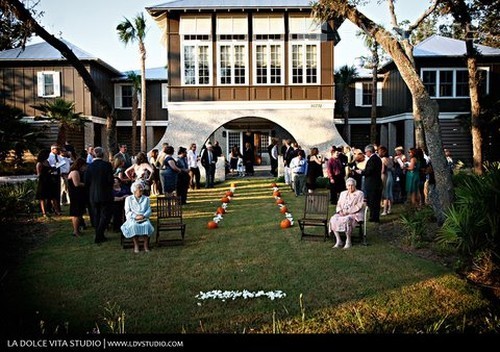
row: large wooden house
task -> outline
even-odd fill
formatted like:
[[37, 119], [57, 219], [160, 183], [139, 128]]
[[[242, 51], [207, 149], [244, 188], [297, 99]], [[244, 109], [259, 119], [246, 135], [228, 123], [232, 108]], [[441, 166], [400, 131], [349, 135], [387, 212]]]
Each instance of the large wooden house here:
[[162, 140], [175, 146], [186, 145], [192, 142], [203, 144], [207, 139], [218, 140], [225, 153], [234, 145], [241, 147], [248, 141], [254, 146], [259, 160], [266, 162], [268, 145], [271, 137], [295, 139], [304, 149], [315, 146], [326, 152], [332, 144], [344, 143], [334, 124], [334, 45], [338, 39], [335, 20], [328, 23], [317, 23], [311, 15], [311, 2], [307, 0], [244, 1], [240, 0], [178, 0], [147, 8], [164, 32], [167, 53], [168, 81], [168, 127]]
[[[71, 130], [68, 137], [69, 142], [79, 151], [88, 145], [105, 145], [105, 116], [100, 106], [90, 93], [78, 73], [57, 50], [45, 42], [25, 46], [24, 51], [20, 48], [0, 52], [0, 103], [19, 108], [24, 112], [29, 121], [42, 127], [47, 138], [41, 142], [47, 146], [56, 141], [57, 125], [49, 123], [45, 120], [37, 120], [33, 117], [41, 115], [40, 111], [35, 110], [32, 106], [59, 98], [75, 103], [75, 112], [80, 112], [91, 121], [85, 128]], [[84, 64], [99, 88], [114, 107], [117, 120], [117, 142], [131, 144], [131, 127], [132, 83], [125, 73], [120, 72], [97, 57], [79, 48], [73, 44], [63, 40], [66, 44]], [[146, 70], [148, 102], [147, 134], [148, 150], [156, 145], [165, 132], [168, 116], [166, 103], [167, 81], [167, 73], [165, 67]]]

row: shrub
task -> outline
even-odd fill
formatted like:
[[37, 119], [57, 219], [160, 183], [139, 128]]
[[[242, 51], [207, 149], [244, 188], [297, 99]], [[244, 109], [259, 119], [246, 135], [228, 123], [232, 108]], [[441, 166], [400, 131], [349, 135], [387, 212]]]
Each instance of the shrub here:
[[476, 253], [487, 250], [493, 250], [494, 257], [498, 258], [500, 245], [500, 240], [498, 230], [500, 223], [499, 209], [500, 205], [500, 162], [485, 165], [486, 172], [482, 175], [461, 175], [455, 190], [456, 196], [455, 204], [445, 213], [446, 218], [442, 228], [439, 232], [437, 238], [439, 243], [455, 246], [460, 254], [470, 263]]
[[20, 216], [29, 216], [33, 214], [37, 206], [35, 198], [36, 192], [37, 181], [28, 180], [20, 183], [0, 185], [0, 218], [2, 221], [15, 219]]
[[421, 247], [424, 242], [428, 242], [432, 239], [428, 235], [427, 231], [429, 222], [436, 222], [433, 211], [430, 207], [425, 207], [417, 211], [413, 209], [409, 209], [404, 213], [400, 217], [399, 221], [402, 226], [405, 233], [404, 234], [407, 244], [413, 247]]

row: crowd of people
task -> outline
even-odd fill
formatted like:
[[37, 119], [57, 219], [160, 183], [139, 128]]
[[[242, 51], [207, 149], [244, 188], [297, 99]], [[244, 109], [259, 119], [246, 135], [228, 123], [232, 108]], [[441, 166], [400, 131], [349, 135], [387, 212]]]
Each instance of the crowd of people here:
[[[38, 155], [36, 169], [39, 180], [36, 195], [43, 216], [61, 215], [61, 205], [68, 205], [73, 229], [72, 236], [78, 237], [87, 226], [82, 215], [88, 213], [95, 231], [95, 243], [106, 242], [105, 232], [111, 222], [113, 230], [122, 232], [125, 237], [151, 236], [154, 230], [148, 219], [151, 213], [149, 195], [177, 195], [183, 204], [187, 204], [188, 190], [200, 189], [200, 164], [205, 170], [206, 179], [205, 188], [213, 188], [217, 161], [223, 154], [219, 141], [205, 143], [200, 154], [196, 144], [192, 143], [189, 148], [179, 147], [175, 156], [175, 149], [167, 143], [163, 143], [161, 151], [154, 149], [148, 153], [141, 152], [132, 157], [127, 150], [127, 145], [121, 144], [111, 163], [105, 160], [103, 148], [90, 146], [77, 155], [70, 143], [60, 146], [54, 143], [49, 150], [42, 150]], [[402, 147], [394, 148], [395, 156], [390, 156], [387, 148], [383, 146], [369, 145], [362, 150], [357, 148], [332, 146], [329, 159], [322, 156], [316, 147], [310, 149], [308, 154], [295, 142], [288, 139], [283, 141], [280, 149], [278, 138], [273, 138], [268, 148], [270, 163], [270, 175], [278, 177], [278, 160], [281, 155], [284, 168], [284, 180], [292, 189], [297, 197], [315, 191], [318, 179], [326, 174], [329, 184], [331, 204], [337, 205], [337, 212], [331, 220], [331, 228], [337, 238], [336, 248], [344, 244], [338, 236], [339, 231], [349, 233], [358, 220], [360, 193], [370, 210], [370, 217], [367, 221], [380, 222], [380, 216], [391, 214], [393, 202], [408, 202], [417, 208], [427, 202], [435, 182], [430, 159], [420, 148], [411, 148], [407, 157]], [[255, 154], [252, 145], [246, 142], [242, 154], [237, 146], [232, 147], [227, 157], [227, 172], [236, 172], [241, 177], [254, 175]], [[451, 169], [453, 165], [450, 152], [444, 150]], [[139, 252], [138, 241], [134, 239], [134, 251]], [[148, 240], [144, 240], [144, 250], [149, 251]], [[349, 247], [351, 242], [348, 236], [345, 246]]]

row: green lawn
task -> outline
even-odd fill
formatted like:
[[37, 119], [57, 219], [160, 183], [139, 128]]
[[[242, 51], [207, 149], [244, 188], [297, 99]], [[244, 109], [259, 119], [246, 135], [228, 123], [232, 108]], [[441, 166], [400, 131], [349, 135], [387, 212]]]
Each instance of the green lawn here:
[[[463, 323], [466, 329], [474, 324], [474, 317], [487, 311], [489, 303], [474, 289], [448, 269], [437, 263], [402, 252], [382, 239], [375, 225], [370, 223], [368, 234], [369, 247], [356, 242], [350, 250], [333, 249], [331, 240], [301, 239], [298, 224], [288, 229], [280, 229], [280, 221], [284, 219], [273, 197], [270, 179], [238, 179], [234, 196], [218, 229], [208, 230], [206, 226], [221, 202], [221, 198], [230, 186], [229, 180], [213, 189], [190, 192], [184, 214], [187, 224], [185, 246], [153, 247], [151, 252], [134, 254], [131, 249], [121, 249], [118, 233], [108, 233], [110, 241], [95, 246], [92, 228], [80, 238], [72, 238], [69, 218], [65, 217], [49, 222], [50, 234], [49, 239], [26, 256], [17, 271], [9, 275], [5, 284], [9, 293], [6, 304], [12, 330], [37, 331], [39, 322], [43, 320], [48, 331], [67, 325], [70, 333], [90, 332], [97, 325], [106, 332], [103, 316], [110, 317], [105, 307], [115, 306], [125, 313], [125, 330], [130, 333], [261, 332], [410, 332], [439, 330], [441, 321], [445, 319], [443, 326]], [[195, 295], [212, 290], [233, 291], [283, 291], [287, 297], [272, 300], [266, 297], [250, 298], [199, 300]], [[282, 196], [295, 219], [301, 216], [304, 198], [295, 196], [286, 186], [280, 185]], [[397, 215], [391, 215], [386, 221], [394, 220]]]

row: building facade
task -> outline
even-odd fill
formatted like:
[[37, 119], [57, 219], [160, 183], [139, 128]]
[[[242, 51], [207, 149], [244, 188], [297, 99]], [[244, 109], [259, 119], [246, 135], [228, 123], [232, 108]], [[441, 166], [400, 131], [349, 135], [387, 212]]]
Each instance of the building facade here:
[[247, 1], [228, 1], [180, 0], [146, 8], [164, 32], [167, 54], [168, 78], [168, 126], [160, 143], [167, 142], [175, 146], [218, 140], [226, 156], [234, 144], [241, 148], [247, 141], [253, 145], [258, 161], [266, 162], [268, 145], [272, 136], [281, 139], [289, 138], [296, 141], [305, 149], [315, 146], [326, 152], [332, 144], [344, 143], [334, 124], [334, 70], [333, 53], [336, 37], [335, 22], [317, 24], [311, 15], [311, 6], [309, 0]]
[[[433, 35], [415, 46], [414, 53], [416, 68], [432, 99], [437, 100], [439, 107], [439, 117], [443, 147], [450, 149], [455, 160], [460, 160], [470, 167], [472, 160], [470, 121], [470, 101], [468, 83], [468, 75], [464, 41]], [[378, 143], [387, 146], [391, 154], [397, 146], [402, 146], [407, 150], [415, 145], [415, 139], [412, 97], [396, 66], [391, 60], [379, 69], [377, 93], [377, 119]], [[370, 143], [370, 133], [371, 93], [372, 89], [371, 74], [368, 70], [358, 69], [360, 75], [350, 92], [350, 104], [351, 144], [360, 147]], [[500, 49], [477, 45], [479, 56], [477, 62], [481, 82], [480, 87], [481, 100], [485, 103], [489, 100], [498, 101], [500, 93], [496, 87], [500, 87]], [[499, 130], [486, 127], [483, 132], [484, 155], [490, 160], [499, 160]], [[336, 112], [337, 123], [343, 124], [341, 107]]]

